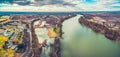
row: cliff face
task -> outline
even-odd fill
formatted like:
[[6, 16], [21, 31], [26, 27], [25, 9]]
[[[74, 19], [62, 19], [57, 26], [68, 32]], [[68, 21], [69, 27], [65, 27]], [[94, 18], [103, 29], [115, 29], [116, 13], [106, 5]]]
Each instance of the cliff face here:
[[[114, 16], [104, 15], [105, 16], [101, 15], [83, 15], [79, 20], [80, 23], [90, 28], [94, 31], [102, 34], [106, 36], [104, 37], [106, 37], [111, 40], [120, 40], [120, 24], [119, 26], [120, 22], [118, 22], [119, 18]], [[113, 19], [113, 17], [114, 17], [114, 18]], [[115, 18], [116, 18], [116, 19], [115, 20]]]

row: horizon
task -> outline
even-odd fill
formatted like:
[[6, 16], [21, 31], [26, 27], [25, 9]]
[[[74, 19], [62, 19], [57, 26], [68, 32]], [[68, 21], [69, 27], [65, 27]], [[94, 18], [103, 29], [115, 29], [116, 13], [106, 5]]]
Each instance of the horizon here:
[[0, 9], [0, 12], [111, 12], [116, 11], [114, 12], [119, 11], [120, 11], [120, 10], [94, 10], [92, 11], [93, 10], [88, 11], [90, 10], [86, 11], [30, 11], [28, 10], [20, 11], [8, 10], [2, 11], [3, 9], [1, 11], [1, 7]]
[[120, 11], [82, 11], [76, 12], [78, 11], [74, 12], [69, 11], [71, 12], [31, 12], [19, 11], [0, 11], [0, 14], [64, 14], [62, 13], [67, 14], [77, 14], [90, 13], [113, 13], [117, 14], [115, 13], [119, 14]]

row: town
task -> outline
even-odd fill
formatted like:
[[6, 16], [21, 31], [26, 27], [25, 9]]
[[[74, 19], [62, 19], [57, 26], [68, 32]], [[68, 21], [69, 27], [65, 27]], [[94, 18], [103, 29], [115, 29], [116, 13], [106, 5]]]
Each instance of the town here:
[[60, 42], [59, 44], [60, 40], [58, 40], [62, 37], [62, 33], [63, 33], [61, 29], [62, 25], [61, 23], [65, 20], [75, 16], [77, 15], [72, 14], [74, 15], [69, 14], [63, 15], [45, 15], [33, 14], [25, 15], [23, 14], [19, 15], [15, 14], [13, 15], [1, 15], [0, 18], [0, 44], [1, 42], [0, 48], [1, 52], [0, 50], [0, 57], [27, 57], [25, 56], [31, 57], [31, 56], [35, 57], [39, 57], [42, 50], [42, 47], [46, 46], [47, 40], [46, 42], [45, 38], [43, 42], [40, 42], [35, 31], [36, 28], [45, 28], [47, 29], [49, 38], [52, 38], [56, 41], [53, 44], [55, 48], [52, 49], [54, 49], [52, 53], [51, 51], [51, 56], [54, 57], [56, 57], [57, 56], [59, 51], [58, 51], [60, 48]]

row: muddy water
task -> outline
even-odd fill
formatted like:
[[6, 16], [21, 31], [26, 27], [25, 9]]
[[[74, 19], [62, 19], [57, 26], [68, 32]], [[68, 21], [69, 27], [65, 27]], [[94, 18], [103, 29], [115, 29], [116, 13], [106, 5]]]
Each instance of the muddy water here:
[[63, 38], [62, 40], [61, 38], [61, 46], [62, 50], [61, 53], [61, 57], [120, 57], [120, 44], [119, 42], [111, 41], [104, 37], [105, 36], [94, 32], [89, 28], [86, 27], [82, 25], [78, 22], [78, 17], [79, 19], [81, 15], [76, 15], [78, 16], [69, 19], [63, 22], [63, 27], [62, 29], [64, 33]]

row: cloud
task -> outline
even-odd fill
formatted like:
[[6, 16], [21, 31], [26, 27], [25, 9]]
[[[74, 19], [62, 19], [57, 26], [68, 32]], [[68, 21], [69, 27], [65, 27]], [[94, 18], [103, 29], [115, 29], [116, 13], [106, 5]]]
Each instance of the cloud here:
[[[120, 3], [117, 2], [120, 2], [119, 0], [30, 0], [33, 1], [29, 4], [23, 5], [25, 6], [21, 5], [20, 5], [16, 3], [10, 4], [12, 5], [8, 4], [7, 6], [2, 6], [0, 7], [0, 11], [115, 11], [113, 10], [117, 11], [115, 10], [120, 10], [120, 4]], [[117, 8], [118, 6], [119, 8]]]
[[75, 5], [68, 2], [65, 1], [67, 0], [0, 0], [0, 3], [8, 3], [15, 4], [13, 3], [20, 5], [30, 5], [31, 4], [35, 6], [48, 5], [56, 4], [67, 5]]
[[109, 5], [113, 8], [115, 8], [119, 9], [120, 8], [120, 4], [118, 3], [116, 4]]
[[[34, 2], [28, 5], [25, 5], [23, 6], [16, 3], [14, 3], [10, 5], [9, 4], [6, 6], [0, 8], [0, 11], [4, 10], [5, 11], [37, 11], [35, 12], [42, 11], [79, 11], [80, 9], [76, 7], [76, 4], [74, 3], [70, 3], [73, 1], [71, 0], [72, 1], [68, 0], [37, 0], [39, 1], [34, 1]], [[8, 5], [9, 5], [9, 6], [8, 7]]]
[[31, 12], [29, 11], [36, 12], [61, 12], [62, 10], [62, 12], [66, 11], [64, 12], [74, 11], [78, 11], [80, 10], [74, 7], [69, 6], [57, 5], [45, 5], [40, 7], [36, 6], [17, 6], [19, 5], [16, 6], [12, 7], [14, 6], [10, 7], [12, 6], [6, 7], [2, 7], [1, 6], [0, 11], [20, 11]]
[[[93, 0], [96, 2], [92, 3], [84, 3], [84, 0], [82, 0], [76, 5], [81, 8], [85, 11], [111, 11], [118, 10], [118, 9], [113, 8], [109, 5], [111, 5], [115, 4], [119, 2], [119, 0]], [[119, 8], [119, 10], [120, 10], [120, 9]]]

